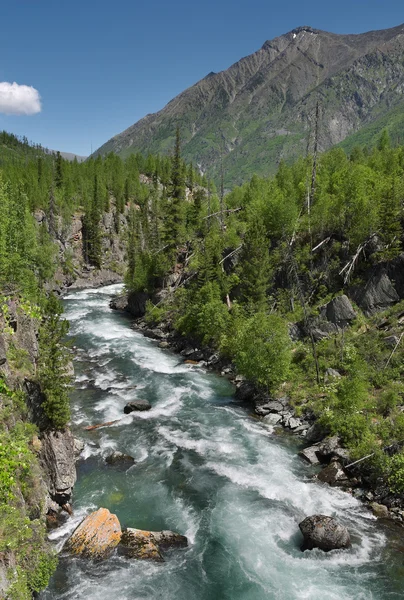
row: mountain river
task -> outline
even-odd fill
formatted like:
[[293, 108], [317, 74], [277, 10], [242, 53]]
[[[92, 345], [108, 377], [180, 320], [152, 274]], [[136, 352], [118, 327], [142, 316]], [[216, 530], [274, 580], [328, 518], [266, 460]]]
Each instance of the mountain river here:
[[[404, 599], [404, 554], [397, 534], [381, 526], [366, 508], [348, 494], [312, 481], [312, 470], [296, 456], [299, 442], [291, 436], [278, 434], [235, 403], [233, 386], [225, 379], [197, 367], [183, 364], [179, 357], [133, 330], [127, 317], [109, 309], [109, 298], [122, 288], [118, 285], [69, 293], [64, 300], [66, 317], [71, 323], [69, 335], [77, 349], [75, 364], [76, 381], [72, 399], [72, 420], [74, 433], [85, 441], [85, 449], [77, 465], [78, 477], [74, 493], [74, 516], [63, 526], [49, 535], [59, 550], [68, 535], [86, 514], [103, 506], [117, 515], [122, 525], [151, 530], [171, 529], [188, 536], [189, 548], [167, 552], [163, 564], [126, 559], [116, 555], [102, 563], [62, 556], [48, 589], [39, 597], [43, 600], [377, 600]], [[297, 525], [304, 517], [316, 513], [334, 515], [349, 527], [353, 544], [349, 551], [300, 551], [301, 536]], [[137, 462], [126, 471], [106, 464], [104, 459], [115, 449], [133, 456]], [[137, 397], [149, 400], [153, 407], [150, 411], [123, 415], [124, 404]], [[85, 432], [84, 426], [120, 419], [114, 426]]]

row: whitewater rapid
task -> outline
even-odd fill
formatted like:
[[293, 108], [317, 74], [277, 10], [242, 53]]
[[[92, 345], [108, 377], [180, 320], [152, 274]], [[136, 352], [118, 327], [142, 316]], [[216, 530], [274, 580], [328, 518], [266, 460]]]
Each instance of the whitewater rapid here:
[[[234, 400], [234, 389], [228, 381], [198, 367], [183, 364], [178, 357], [132, 329], [128, 318], [109, 309], [109, 298], [121, 288], [117, 285], [71, 293], [64, 298], [66, 317], [71, 323], [69, 336], [76, 347], [75, 390], [72, 396], [72, 417], [74, 433], [85, 441], [85, 447], [78, 465], [78, 479], [74, 495], [74, 517], [50, 536], [58, 549], [83, 516], [103, 505], [117, 515], [122, 525], [154, 530], [171, 529], [188, 536], [189, 548], [168, 553], [164, 564], [131, 561], [117, 556], [100, 563], [63, 557], [49, 587], [40, 598], [101, 600], [112, 598], [116, 600], [377, 600], [404, 598], [403, 558], [390, 549], [386, 535], [369, 511], [350, 495], [312, 481], [312, 471], [296, 456], [297, 440], [277, 435], [272, 428], [248, 415]], [[353, 543], [351, 550], [326, 553], [318, 551], [301, 553], [298, 523], [306, 516], [315, 513], [334, 515], [349, 527]], [[105, 464], [105, 459], [114, 449], [132, 455], [136, 462], [127, 472]], [[153, 405], [150, 411], [123, 415], [123, 406], [135, 398], [145, 398]], [[84, 426], [118, 419], [118, 423], [110, 427], [89, 432], [83, 430]]]

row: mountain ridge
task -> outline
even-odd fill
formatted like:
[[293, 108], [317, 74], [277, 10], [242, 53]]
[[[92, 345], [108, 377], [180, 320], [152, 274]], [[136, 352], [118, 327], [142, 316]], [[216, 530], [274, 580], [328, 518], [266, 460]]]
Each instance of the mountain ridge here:
[[401, 99], [404, 86], [404, 24], [393, 28], [358, 34], [335, 34], [304, 26], [298, 27], [287, 33], [267, 41], [256, 52], [241, 59], [225, 70], [209, 74], [171, 100], [160, 111], [147, 115], [105, 143], [94, 154], [107, 154], [110, 150], [125, 157], [132, 152], [168, 153], [172, 150], [176, 125], [180, 125], [183, 142], [184, 159], [194, 161], [202, 171], [218, 174], [218, 160], [223, 152], [226, 184], [239, 183], [255, 171], [262, 174], [272, 171], [281, 159], [294, 158], [306, 150], [309, 130], [312, 126], [314, 108], [318, 98], [322, 111], [319, 145], [322, 151], [340, 142], [372, 120], [372, 109], [384, 102], [388, 108]]

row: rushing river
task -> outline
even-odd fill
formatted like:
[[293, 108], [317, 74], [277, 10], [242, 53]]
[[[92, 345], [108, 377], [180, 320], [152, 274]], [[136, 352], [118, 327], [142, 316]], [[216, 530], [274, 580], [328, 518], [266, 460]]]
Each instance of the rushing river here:
[[[61, 558], [58, 569], [42, 599], [79, 600], [376, 600], [404, 598], [404, 578], [403, 555], [390, 543], [386, 533], [365, 508], [349, 495], [311, 481], [311, 471], [296, 455], [296, 442], [289, 437], [274, 434], [273, 429], [252, 418], [234, 402], [232, 385], [223, 378], [181, 363], [180, 358], [131, 329], [127, 317], [109, 309], [109, 297], [121, 287], [111, 286], [100, 289], [75, 292], [65, 297], [66, 316], [71, 324], [70, 335], [78, 349], [75, 363], [76, 385], [72, 398], [73, 430], [87, 442], [78, 466], [78, 478], [74, 495], [74, 516], [65, 526], [50, 534], [58, 548], [86, 513], [103, 506], [117, 515], [122, 525], [152, 530], [171, 529], [188, 536], [189, 548], [166, 553], [166, 562], [162, 564], [130, 560], [117, 556], [100, 563], [70, 558]], [[298, 524], [306, 515], [321, 513], [338, 516], [350, 529], [353, 545], [349, 551], [335, 551], [325, 554], [320, 551], [301, 552]], [[115, 449], [131, 455], [137, 461], [127, 472], [105, 464], [105, 458]], [[124, 404], [137, 397], [149, 400], [153, 410], [123, 416]], [[83, 431], [85, 425], [120, 419], [114, 426], [90, 432]]]

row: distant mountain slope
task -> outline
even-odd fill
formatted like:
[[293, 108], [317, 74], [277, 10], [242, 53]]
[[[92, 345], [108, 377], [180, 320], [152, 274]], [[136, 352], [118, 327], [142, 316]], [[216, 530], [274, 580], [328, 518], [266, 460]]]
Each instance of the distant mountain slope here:
[[355, 35], [340, 35], [317, 30], [305, 26], [267, 42], [255, 53], [239, 61], [223, 72], [210, 74], [172, 100], [159, 113], [148, 115], [104, 144], [95, 154], [103, 154], [112, 151], [124, 156], [132, 152], [166, 153], [172, 150], [177, 123], [182, 131], [184, 157], [199, 165], [201, 169], [217, 175], [220, 153], [223, 148], [226, 185], [242, 182], [254, 172], [263, 174], [273, 171], [281, 158], [292, 158], [305, 151], [309, 132], [313, 127], [314, 110], [318, 99], [321, 105], [320, 148], [325, 149], [342, 141], [350, 134], [379, 119], [381, 114], [386, 114], [403, 100], [404, 82], [404, 24], [394, 28]]

